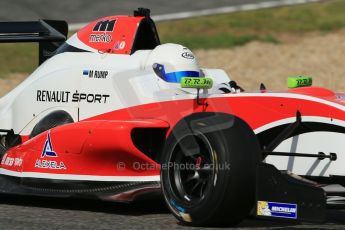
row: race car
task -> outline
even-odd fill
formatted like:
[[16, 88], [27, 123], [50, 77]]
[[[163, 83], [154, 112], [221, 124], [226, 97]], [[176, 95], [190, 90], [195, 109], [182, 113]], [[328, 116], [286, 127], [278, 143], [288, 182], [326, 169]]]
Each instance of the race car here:
[[272, 93], [263, 85], [255, 92], [246, 91], [234, 82], [223, 70], [200, 68], [193, 52], [182, 45], [160, 43], [157, 31], [148, 9], [140, 8], [131, 16], [110, 16], [93, 21], [67, 39], [68, 26], [65, 21], [42, 20], [34, 22], [0, 22], [0, 42], [39, 42], [39, 66], [24, 82], [0, 99], [0, 153], [1, 157], [0, 174], [0, 191], [4, 193], [58, 197], [77, 197], [124, 202], [163, 196], [169, 209], [178, 220], [187, 225], [198, 226], [235, 225], [248, 216], [278, 220], [283, 219], [302, 221], [325, 221], [327, 205], [342, 204], [340, 197], [344, 195], [345, 177], [344, 154], [345, 132], [345, 94], [337, 93], [325, 88], [312, 86], [312, 78], [305, 76], [289, 77], [288, 89]]

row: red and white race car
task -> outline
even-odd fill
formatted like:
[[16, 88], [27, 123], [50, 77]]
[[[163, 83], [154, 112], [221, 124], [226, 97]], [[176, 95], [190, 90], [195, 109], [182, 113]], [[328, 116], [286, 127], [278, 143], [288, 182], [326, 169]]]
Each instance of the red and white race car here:
[[228, 224], [236, 224], [249, 215], [264, 218], [316, 221], [325, 220], [326, 204], [342, 204], [336, 196], [344, 195], [345, 175], [345, 94], [336, 93], [324, 88], [311, 86], [311, 79], [307, 77], [289, 78], [289, 89], [278, 92], [267, 91], [263, 85], [258, 92], [244, 92], [223, 70], [200, 68], [193, 53], [186, 47], [175, 44], [161, 44], [154, 24], [149, 15], [149, 10], [140, 8], [131, 16], [110, 16], [92, 22], [65, 41], [68, 29], [66, 22], [44, 20], [33, 22], [0, 22], [0, 42], [39, 42], [40, 66], [23, 82], [0, 100], [1, 155], [0, 176], [0, 191], [6, 193], [66, 197], [80, 197], [125, 202], [163, 194], [169, 209], [183, 223], [196, 226]]

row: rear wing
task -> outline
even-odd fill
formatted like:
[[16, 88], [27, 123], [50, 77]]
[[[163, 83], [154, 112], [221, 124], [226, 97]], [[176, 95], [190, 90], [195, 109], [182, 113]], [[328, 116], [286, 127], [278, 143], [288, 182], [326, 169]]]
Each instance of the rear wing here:
[[0, 43], [6, 43], [29, 42], [39, 42], [39, 64], [41, 64], [46, 60], [53, 56], [55, 51], [67, 38], [68, 29], [68, 25], [66, 21], [50, 20], [41, 20], [37, 21], [15, 22], [0, 22]]

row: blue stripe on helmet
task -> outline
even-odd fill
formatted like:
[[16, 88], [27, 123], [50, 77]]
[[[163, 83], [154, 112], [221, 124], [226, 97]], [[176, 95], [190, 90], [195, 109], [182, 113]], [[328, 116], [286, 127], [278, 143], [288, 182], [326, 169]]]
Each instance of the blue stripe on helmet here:
[[168, 82], [176, 83], [180, 83], [182, 77], [199, 77], [199, 72], [197, 71], [178, 71], [180, 72], [165, 73], [164, 76], [163, 80], [167, 81]]

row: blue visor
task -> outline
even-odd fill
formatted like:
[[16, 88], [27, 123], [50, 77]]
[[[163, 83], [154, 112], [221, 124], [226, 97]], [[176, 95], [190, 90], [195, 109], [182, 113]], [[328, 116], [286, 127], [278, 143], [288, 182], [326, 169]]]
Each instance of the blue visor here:
[[165, 73], [165, 70], [163, 65], [156, 63], [153, 66], [153, 68], [156, 74], [162, 79], [167, 82], [176, 83], [180, 83], [182, 77], [199, 77], [200, 75], [198, 71], [180, 71], [168, 73]]

